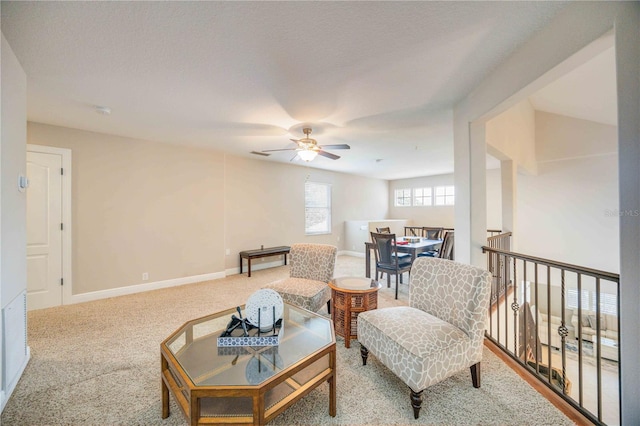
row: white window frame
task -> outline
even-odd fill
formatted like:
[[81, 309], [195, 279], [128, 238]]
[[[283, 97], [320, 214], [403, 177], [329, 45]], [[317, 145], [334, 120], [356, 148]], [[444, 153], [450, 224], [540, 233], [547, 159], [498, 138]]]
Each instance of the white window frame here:
[[455, 203], [455, 186], [451, 185], [445, 186], [438, 186], [434, 188], [434, 205], [439, 206], [453, 206]]
[[[394, 205], [397, 207], [408, 207], [412, 206], [412, 188], [403, 188], [401, 189], [396, 189], [394, 192]], [[407, 204], [404, 203], [400, 204], [398, 199], [409, 200]]]
[[[332, 224], [331, 226], [332, 214], [332, 191], [331, 184], [318, 182], [305, 182], [305, 235], [314, 235], [331, 234]], [[307, 193], [311, 188], [313, 185], [318, 189], [322, 188], [325, 189], [324, 199], [317, 203], [314, 200], [307, 198]], [[318, 228], [318, 223], [310, 221], [310, 215], [312, 211], [317, 211], [324, 212], [325, 219], [321, 228]]]
[[[600, 293], [600, 310], [601, 314], [613, 315], [617, 316], [617, 297], [615, 294], [605, 293]], [[582, 289], [582, 300], [581, 307], [583, 311], [596, 311], [596, 296], [595, 291], [586, 290]], [[576, 309], [575, 313], [577, 314], [577, 307], [578, 309], [577, 300], [578, 290], [570, 288], [571, 289], [567, 289], [567, 299], [566, 303], [568, 308]]]
[[[422, 187], [420, 188], [414, 188], [413, 205], [421, 207], [428, 206], [432, 206], [434, 198], [433, 197], [433, 187]], [[421, 191], [421, 195], [417, 194]], [[424, 201], [428, 199], [427, 203]]]

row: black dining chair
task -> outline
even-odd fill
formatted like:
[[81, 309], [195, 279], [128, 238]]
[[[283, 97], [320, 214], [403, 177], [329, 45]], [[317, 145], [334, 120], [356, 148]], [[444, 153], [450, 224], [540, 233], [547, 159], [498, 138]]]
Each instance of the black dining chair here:
[[405, 226], [404, 228], [405, 232], [405, 236], [423, 237], [423, 227], [415, 226]]
[[443, 238], [444, 230], [444, 228], [440, 227], [423, 227], [423, 233], [424, 237], [430, 240], [439, 240]]
[[387, 287], [390, 287], [390, 275], [396, 275], [396, 280], [395, 299], [398, 299], [398, 293], [399, 283], [402, 283], [402, 274], [405, 272], [410, 272], [412, 261], [410, 256], [403, 257], [398, 255], [396, 240], [396, 234], [378, 233], [371, 232], [371, 237], [374, 245], [376, 261], [376, 277], [380, 272], [387, 273]]
[[[383, 233], [390, 234], [391, 232], [390, 227], [376, 227], [377, 234], [378, 233]], [[408, 253], [397, 253], [397, 256], [400, 258], [412, 256]], [[384, 274], [383, 272], [380, 272], [379, 277], [378, 279], [382, 279]], [[376, 275], [378, 275], [377, 272]]]
[[428, 251], [418, 254], [418, 257], [432, 257], [451, 260], [454, 260], [454, 231], [448, 231], [445, 235], [441, 246], [438, 250]]

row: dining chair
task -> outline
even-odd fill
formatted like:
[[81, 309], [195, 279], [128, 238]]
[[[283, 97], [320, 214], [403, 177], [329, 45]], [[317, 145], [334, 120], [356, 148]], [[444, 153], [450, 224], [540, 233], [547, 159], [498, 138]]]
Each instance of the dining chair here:
[[[491, 274], [483, 269], [461, 263], [439, 259], [423, 258], [416, 259], [411, 270], [411, 285], [409, 291], [409, 305], [370, 310], [359, 314], [357, 324], [357, 334], [361, 347], [362, 362], [365, 366], [370, 352], [410, 388], [410, 398], [415, 419], [419, 418], [423, 390], [467, 368], [470, 369], [473, 387], [480, 388], [481, 370], [485, 326], [488, 316]], [[455, 393], [460, 384], [454, 380], [450, 385]]]
[[[376, 229], [377, 233], [385, 233], [390, 234], [391, 232], [390, 227], [382, 227], [378, 228], [378, 226]], [[397, 253], [398, 258], [406, 257], [410, 257], [410, 253]], [[380, 272], [378, 278], [378, 279], [382, 279], [384, 274], [383, 272]], [[376, 275], [378, 275], [377, 272]]]
[[438, 240], [443, 238], [444, 230], [444, 228], [440, 227], [423, 227], [423, 234], [425, 238], [432, 240]]
[[402, 283], [402, 274], [405, 272], [410, 272], [412, 260], [410, 256], [399, 256], [398, 254], [395, 234], [377, 233], [371, 232], [371, 237], [374, 245], [376, 261], [376, 277], [379, 272], [387, 273], [387, 287], [390, 287], [390, 276], [395, 274], [396, 278], [395, 300], [398, 298], [398, 291], [399, 283]]
[[448, 231], [445, 235], [442, 244], [438, 250], [432, 250], [424, 252], [418, 254], [418, 257], [428, 257], [445, 259], [450, 260], [454, 260], [454, 231]]
[[405, 226], [404, 228], [405, 232], [405, 236], [423, 237], [423, 227], [415, 226]]

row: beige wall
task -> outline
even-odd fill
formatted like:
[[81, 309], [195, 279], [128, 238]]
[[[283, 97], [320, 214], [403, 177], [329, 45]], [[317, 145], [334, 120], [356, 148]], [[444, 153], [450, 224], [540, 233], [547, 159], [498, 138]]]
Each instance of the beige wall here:
[[[384, 180], [367, 178], [315, 169], [306, 167], [226, 156], [226, 248], [230, 249], [231, 256], [227, 256], [226, 265], [227, 269], [239, 266], [238, 252], [245, 249], [291, 244], [297, 242], [323, 243], [335, 245], [341, 250], [345, 250], [345, 220], [369, 220], [385, 218], [387, 214], [388, 198], [388, 182]], [[304, 236], [304, 185], [307, 180], [315, 182], [331, 183], [332, 187], [332, 233], [327, 235]]]
[[[236, 157], [208, 150], [138, 140], [36, 123], [28, 123], [28, 143], [70, 148], [73, 154], [72, 210], [73, 232], [73, 295], [142, 284], [142, 273], [149, 272], [149, 283], [213, 273], [234, 272], [239, 265], [238, 252], [247, 249], [304, 242], [329, 243], [342, 248], [344, 240], [344, 221], [350, 219], [377, 219], [387, 217], [388, 181], [323, 171], [305, 167]], [[304, 236], [304, 184], [306, 180], [332, 183], [333, 218], [331, 235]]]
[[487, 151], [499, 159], [509, 158], [515, 161], [519, 170], [532, 174], [537, 173], [535, 122], [535, 111], [528, 100], [524, 100], [492, 119], [486, 123], [486, 135]]
[[613, 126], [553, 114], [538, 112], [536, 116], [536, 132], [539, 163], [537, 176], [519, 174], [517, 199], [518, 225], [516, 230], [519, 251], [527, 254], [612, 272], [618, 272], [620, 267], [619, 232], [619, 206], [617, 140], [617, 128]]
[[617, 130], [616, 126], [593, 122], [540, 111], [536, 111], [535, 115], [536, 135], [536, 157], [539, 162], [565, 160], [586, 157], [614, 154], [618, 153]]
[[72, 208], [73, 236], [73, 294], [78, 294], [138, 284], [142, 284], [142, 273], [148, 272], [150, 282], [223, 271], [224, 267], [223, 259], [224, 209], [224, 157], [214, 152], [179, 147], [35, 123], [28, 123], [28, 143], [70, 148], [73, 154]]

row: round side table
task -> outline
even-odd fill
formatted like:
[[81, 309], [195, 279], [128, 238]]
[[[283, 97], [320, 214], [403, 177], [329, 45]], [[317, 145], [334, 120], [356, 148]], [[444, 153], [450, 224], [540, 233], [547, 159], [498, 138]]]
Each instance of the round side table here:
[[334, 323], [335, 331], [337, 335], [344, 337], [346, 349], [350, 347], [350, 339], [357, 338], [357, 317], [359, 313], [377, 308], [377, 299], [378, 291], [381, 287], [380, 283], [374, 279], [369, 278], [351, 277], [342, 277], [331, 280], [328, 285], [332, 290], [332, 319]]

